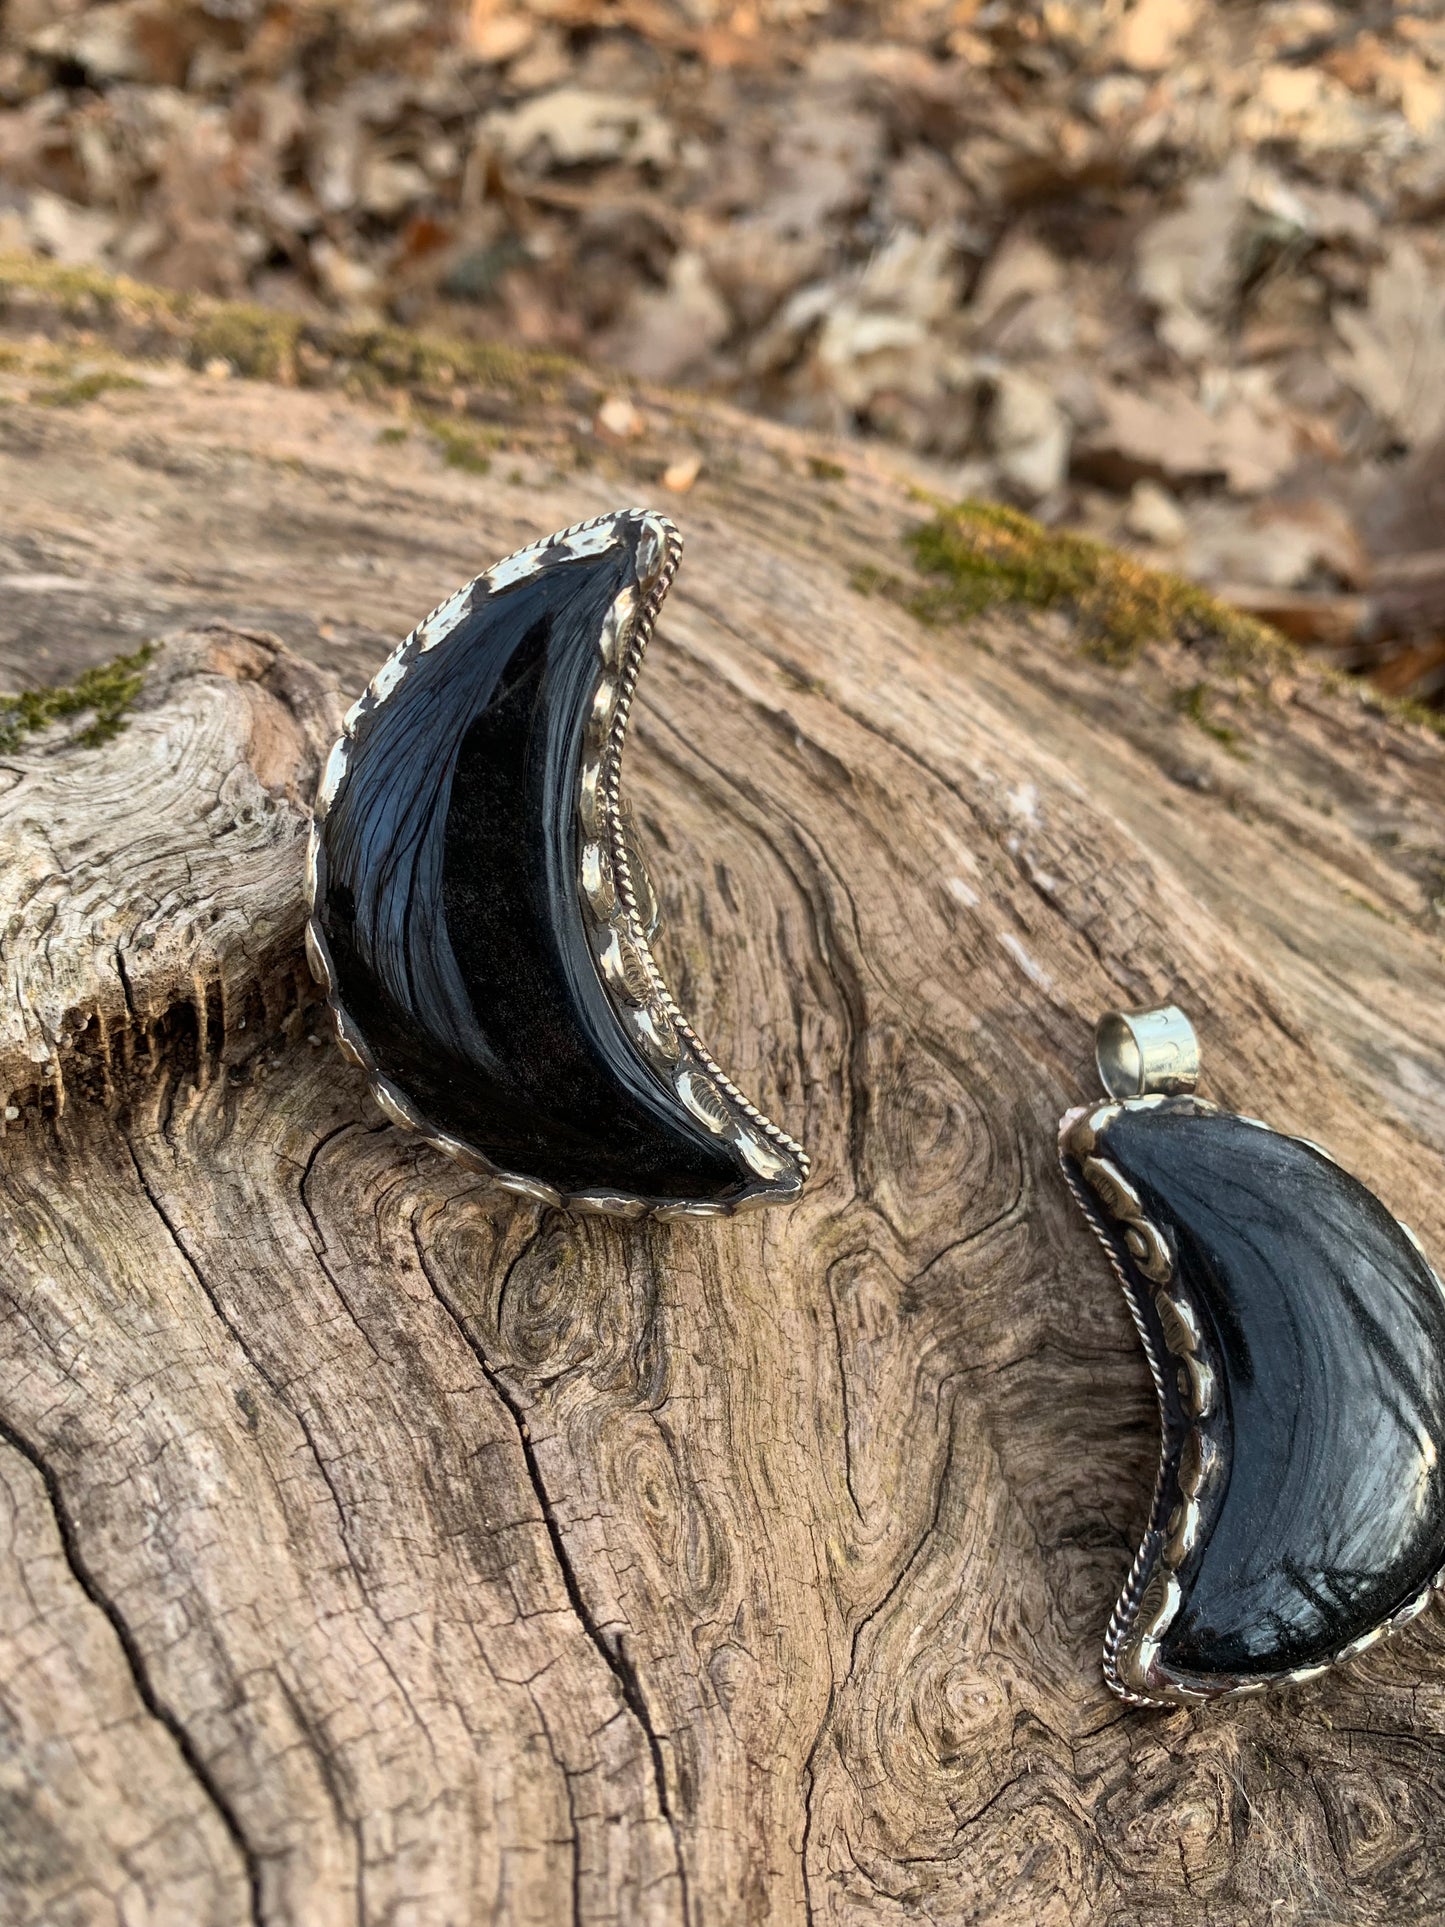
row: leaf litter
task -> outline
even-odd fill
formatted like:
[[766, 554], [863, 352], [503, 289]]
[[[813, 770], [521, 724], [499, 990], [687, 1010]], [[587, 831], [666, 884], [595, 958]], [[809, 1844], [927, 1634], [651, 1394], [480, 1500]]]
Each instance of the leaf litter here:
[[[1318, 0], [1212, 7], [1197, 0], [881, 0], [866, 9], [807, 0], [140, 0], [11, 0], [0, 23], [0, 245], [289, 311], [581, 353], [618, 371], [598, 432], [626, 441], [636, 430], [628, 378], [692, 384], [783, 420], [901, 445], [936, 492], [988, 498], [1204, 584], [1250, 613], [1276, 612], [1335, 664], [1369, 670], [1391, 692], [1445, 706], [1445, 21], [1435, 6], [1361, 9]], [[675, 493], [707, 480], [691, 449], [656, 450]]]

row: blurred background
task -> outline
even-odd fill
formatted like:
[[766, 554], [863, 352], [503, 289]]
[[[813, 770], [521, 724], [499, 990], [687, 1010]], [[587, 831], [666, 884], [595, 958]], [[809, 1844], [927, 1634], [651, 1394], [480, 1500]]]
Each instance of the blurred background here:
[[1445, 17], [1439, 7], [1221, 4], [1198, 0], [909, 0], [851, 7], [820, 0], [477, 0], [450, 7], [433, 0], [10, 0], [0, 15], [0, 244], [185, 289], [563, 349], [618, 370], [612, 427], [627, 433], [629, 377], [698, 387], [783, 419], [908, 450], [909, 469], [945, 492], [993, 497], [1115, 542], [1204, 583], [1398, 696], [1445, 708]]

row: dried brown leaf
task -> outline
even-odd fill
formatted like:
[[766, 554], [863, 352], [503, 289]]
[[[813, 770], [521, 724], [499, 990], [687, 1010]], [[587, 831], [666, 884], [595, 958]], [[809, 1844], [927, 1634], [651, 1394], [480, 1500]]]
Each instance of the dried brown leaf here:
[[1372, 276], [1366, 309], [1336, 309], [1335, 326], [1345, 346], [1331, 357], [1336, 370], [1402, 442], [1415, 446], [1430, 440], [1445, 427], [1445, 277], [1409, 238], [1399, 237], [1390, 246], [1384, 261]]

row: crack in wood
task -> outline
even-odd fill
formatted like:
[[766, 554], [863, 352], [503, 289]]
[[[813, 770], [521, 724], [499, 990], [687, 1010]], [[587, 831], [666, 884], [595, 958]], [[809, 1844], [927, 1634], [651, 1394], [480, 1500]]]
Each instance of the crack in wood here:
[[0, 1417], [0, 1439], [29, 1463], [44, 1487], [67, 1566], [79, 1589], [111, 1626], [138, 1696], [149, 1715], [165, 1730], [235, 1847], [244, 1868], [252, 1927], [265, 1927], [261, 1859], [251, 1845], [237, 1813], [180, 1718], [166, 1704], [154, 1685], [144, 1653], [119, 1607], [99, 1583], [81, 1549], [76, 1531], [67, 1511], [60, 1479], [46, 1457], [4, 1417]]
[[[647, 1748], [659, 1811], [672, 1837], [684, 1927], [690, 1927], [692, 1919], [688, 1878], [679, 1827], [671, 1804], [661, 1741], [651, 1717], [638, 1674], [621, 1638], [609, 1640], [589, 1609], [540, 1469], [523, 1409], [470, 1329], [469, 1323], [431, 1264], [414, 1220], [412, 1234], [420, 1267], [436, 1299], [477, 1362], [491, 1390], [505, 1408], [515, 1426], [522, 1456], [571, 1610], [615, 1680], [624, 1704], [638, 1725]], [[508, 1270], [513, 1270], [536, 1239], [532, 1238]]]

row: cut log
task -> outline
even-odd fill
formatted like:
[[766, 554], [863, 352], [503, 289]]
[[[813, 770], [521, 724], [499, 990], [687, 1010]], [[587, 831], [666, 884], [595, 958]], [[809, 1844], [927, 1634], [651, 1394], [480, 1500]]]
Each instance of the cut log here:
[[[1445, 1910], [1445, 1628], [1435, 1614], [1313, 1685], [1199, 1713], [1125, 1710], [1102, 1687], [1100, 1639], [1147, 1509], [1158, 1447], [1154, 1395], [1123, 1302], [1055, 1167], [1056, 1118], [1093, 1090], [1092, 1021], [1103, 1008], [1175, 997], [1200, 1024], [1209, 1095], [1325, 1142], [1444, 1254], [1445, 742], [1280, 655], [1254, 664], [1162, 637], [1122, 664], [1083, 649], [1069, 618], [994, 607], [966, 624], [919, 621], [906, 531], [933, 510], [881, 464], [689, 399], [636, 392], [646, 435], [618, 448], [589, 427], [605, 388], [581, 372], [506, 388], [422, 356], [378, 374], [317, 344], [281, 371], [310, 387], [216, 375], [216, 316], [196, 318], [30, 275], [5, 282], [14, 350], [0, 366], [0, 653], [13, 686], [43, 684], [160, 637], [126, 727], [97, 746], [62, 724], [0, 755], [7, 1127], [0, 1170], [0, 1918], [19, 1927], [593, 1923], [1425, 1923]], [[410, 624], [465, 578], [529, 537], [656, 492], [662, 469], [692, 451], [702, 469], [676, 513], [688, 546], [642, 679], [627, 774], [665, 912], [660, 942], [679, 998], [730, 1071], [812, 1151], [815, 1175], [797, 1207], [724, 1224], [576, 1221], [498, 1195], [383, 1119], [323, 1031], [300, 948], [303, 808], [336, 713]], [[118, 378], [50, 406], [66, 357]], [[459, 434], [491, 473], [455, 465]]]

